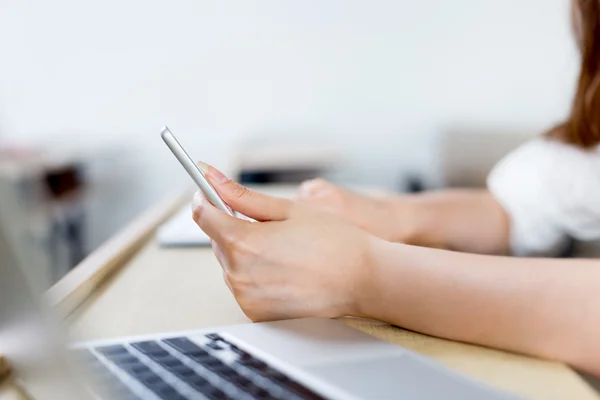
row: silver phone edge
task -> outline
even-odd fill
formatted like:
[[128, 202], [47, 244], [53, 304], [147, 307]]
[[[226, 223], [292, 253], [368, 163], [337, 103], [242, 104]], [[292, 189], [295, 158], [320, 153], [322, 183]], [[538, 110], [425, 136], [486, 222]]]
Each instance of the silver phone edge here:
[[232, 210], [227, 205], [208, 181], [204, 175], [167, 126], [164, 126], [161, 131], [161, 138], [193, 180], [199, 188], [204, 194], [212, 205], [231, 216], [235, 216]]

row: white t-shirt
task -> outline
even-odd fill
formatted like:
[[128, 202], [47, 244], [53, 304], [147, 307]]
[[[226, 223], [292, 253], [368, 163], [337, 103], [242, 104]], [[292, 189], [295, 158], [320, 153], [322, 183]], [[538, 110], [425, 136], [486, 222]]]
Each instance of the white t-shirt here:
[[488, 189], [510, 216], [510, 246], [512, 254], [520, 256], [540, 256], [557, 255], [563, 251], [571, 238], [586, 241], [600, 239], [600, 146], [590, 150], [585, 150], [553, 140], [545, 138], [539, 138], [523, 145], [508, 155], [495, 166], [488, 178]]

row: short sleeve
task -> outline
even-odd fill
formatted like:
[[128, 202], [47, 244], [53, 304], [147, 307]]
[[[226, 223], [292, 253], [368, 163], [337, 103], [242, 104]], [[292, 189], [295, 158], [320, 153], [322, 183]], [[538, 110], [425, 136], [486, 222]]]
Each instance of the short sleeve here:
[[520, 256], [552, 256], [560, 254], [568, 244], [571, 237], [583, 240], [591, 240], [600, 238], [600, 153], [596, 150], [584, 150], [546, 138], [540, 138], [527, 143], [513, 151], [496, 165], [488, 177], [488, 189], [509, 215], [510, 219], [510, 248], [512, 254]]

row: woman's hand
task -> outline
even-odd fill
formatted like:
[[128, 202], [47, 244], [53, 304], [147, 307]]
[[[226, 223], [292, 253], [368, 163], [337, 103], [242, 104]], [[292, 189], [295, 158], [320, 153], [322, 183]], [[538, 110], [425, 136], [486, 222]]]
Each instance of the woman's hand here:
[[359, 300], [367, 294], [370, 275], [370, 243], [377, 240], [365, 231], [335, 215], [285, 199], [276, 198], [252, 191], [228, 179], [213, 167], [204, 166], [206, 176], [227, 204], [237, 211], [258, 221], [252, 222], [231, 217], [212, 206], [199, 191], [195, 196], [193, 208], [194, 221], [213, 239], [213, 249], [224, 271], [225, 280], [245, 314], [254, 321], [259, 321], [306, 317], [334, 317], [359, 314]]
[[340, 216], [348, 220], [374, 235], [388, 241], [403, 242], [407, 243], [411, 241], [411, 226], [413, 218], [412, 203], [403, 197], [378, 197], [365, 195], [342, 188], [322, 179], [314, 179], [303, 183], [298, 192], [297, 197], [298, 201]]

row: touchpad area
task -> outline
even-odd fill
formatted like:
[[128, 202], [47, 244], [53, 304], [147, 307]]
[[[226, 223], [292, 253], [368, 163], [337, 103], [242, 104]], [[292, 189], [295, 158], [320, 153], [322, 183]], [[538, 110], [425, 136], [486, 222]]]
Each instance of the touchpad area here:
[[427, 363], [409, 354], [385, 358], [365, 359], [358, 361], [315, 366], [306, 369], [311, 373], [333, 385], [337, 386], [358, 397], [372, 399], [397, 399], [401, 398], [430, 399], [459, 399], [463, 400], [476, 399], [508, 399], [513, 397], [446, 370]]

